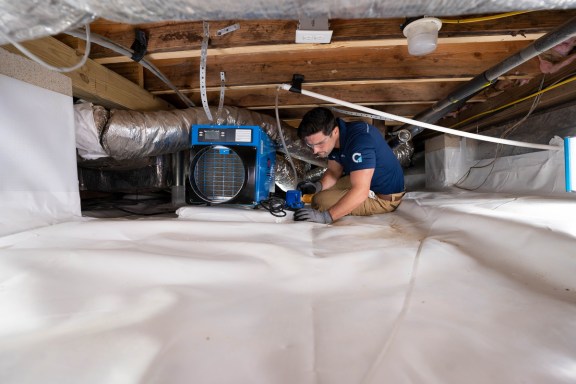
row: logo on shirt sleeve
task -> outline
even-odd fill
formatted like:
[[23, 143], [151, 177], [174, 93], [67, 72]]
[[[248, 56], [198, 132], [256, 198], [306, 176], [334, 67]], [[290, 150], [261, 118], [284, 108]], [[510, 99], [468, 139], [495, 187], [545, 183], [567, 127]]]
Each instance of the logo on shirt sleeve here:
[[361, 163], [362, 161], [362, 157], [361, 153], [354, 153], [351, 157], [353, 162], [356, 163]]

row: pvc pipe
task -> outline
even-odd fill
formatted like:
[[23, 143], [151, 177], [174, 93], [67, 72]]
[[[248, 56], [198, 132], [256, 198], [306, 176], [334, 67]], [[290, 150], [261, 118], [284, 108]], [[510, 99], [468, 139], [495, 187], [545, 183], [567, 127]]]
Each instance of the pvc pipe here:
[[496, 138], [452, 129], [418, 121], [384, 112], [362, 106], [309, 91], [293, 89], [291, 85], [287, 84], [281, 84], [280, 87], [285, 90], [294, 92], [336, 104], [368, 113], [375, 114], [383, 117], [413, 125], [455, 135], [469, 138], [477, 140], [492, 142], [507, 145], [546, 150], [563, 150], [562, 146], [556, 146], [523, 142], [505, 139]]

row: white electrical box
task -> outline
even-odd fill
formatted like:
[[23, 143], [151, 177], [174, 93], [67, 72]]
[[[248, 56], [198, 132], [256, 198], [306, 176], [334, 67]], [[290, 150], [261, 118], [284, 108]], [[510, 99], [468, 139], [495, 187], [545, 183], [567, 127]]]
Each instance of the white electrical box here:
[[296, 31], [295, 43], [316, 44], [326, 44], [331, 42], [332, 33], [333, 31], [329, 30], [329, 22], [327, 17], [306, 18], [304, 17], [299, 20], [298, 28]]
[[296, 38], [295, 43], [306, 43], [325, 44], [330, 43], [332, 34], [333, 31], [329, 30], [296, 30]]

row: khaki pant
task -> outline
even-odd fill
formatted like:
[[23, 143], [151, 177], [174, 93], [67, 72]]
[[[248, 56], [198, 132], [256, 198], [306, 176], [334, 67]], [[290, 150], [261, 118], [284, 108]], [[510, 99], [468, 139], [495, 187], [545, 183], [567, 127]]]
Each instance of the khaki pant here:
[[[361, 204], [350, 213], [351, 215], [362, 216], [367, 216], [376, 214], [392, 212], [397, 209], [405, 192], [390, 194], [391, 201], [379, 198], [377, 194], [374, 198], [369, 197]], [[338, 180], [336, 184], [332, 187], [330, 189], [324, 190], [314, 195], [312, 199], [312, 208], [322, 211], [325, 211], [337, 203], [351, 188], [350, 177], [348, 176], [344, 176]]]

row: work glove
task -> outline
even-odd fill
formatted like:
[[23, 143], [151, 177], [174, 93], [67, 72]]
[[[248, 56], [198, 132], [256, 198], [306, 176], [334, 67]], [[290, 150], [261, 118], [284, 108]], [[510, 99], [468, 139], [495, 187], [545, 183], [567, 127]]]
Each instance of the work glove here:
[[313, 182], [309, 181], [303, 181], [299, 183], [298, 183], [296, 188], [302, 192], [302, 194], [314, 194], [321, 191], [322, 189], [322, 185], [320, 181]]
[[307, 221], [320, 223], [325, 224], [329, 224], [333, 223], [333, 219], [328, 211], [321, 212], [317, 210], [310, 208], [302, 208], [295, 211], [294, 216], [294, 221]]

